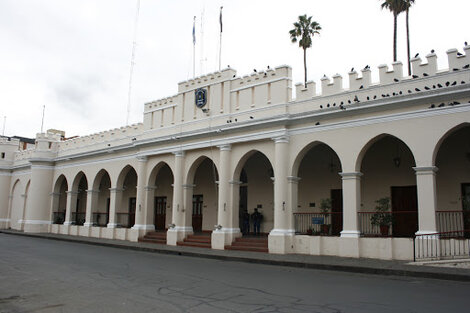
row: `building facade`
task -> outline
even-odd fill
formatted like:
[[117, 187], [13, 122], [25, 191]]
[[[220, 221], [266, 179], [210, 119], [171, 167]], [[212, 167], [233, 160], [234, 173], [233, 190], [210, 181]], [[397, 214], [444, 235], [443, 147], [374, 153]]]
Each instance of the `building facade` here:
[[[179, 83], [177, 95], [145, 104], [142, 123], [67, 140], [56, 131], [38, 134], [33, 145], [24, 145], [20, 139], [0, 138], [0, 227], [29, 232], [43, 232], [136, 241], [147, 232], [157, 230], [167, 233], [167, 245], [175, 245], [192, 233], [210, 232], [212, 249], [224, 249], [242, 234], [244, 212], [252, 213], [256, 207], [262, 214], [261, 232], [268, 235], [269, 253], [293, 253], [389, 259], [412, 259], [414, 235], [469, 229], [465, 211], [470, 200], [470, 46], [465, 46], [463, 56], [455, 49], [447, 50], [449, 69], [437, 69], [437, 55], [430, 53], [425, 64], [419, 57], [412, 60], [413, 77], [403, 76], [402, 62], [394, 63], [392, 70], [385, 65], [379, 66], [379, 82], [372, 83], [370, 69], [349, 73], [349, 89], [344, 89], [341, 75], [321, 78], [321, 94], [317, 95], [315, 82], [295, 85], [296, 98], [292, 99], [291, 67], [282, 66], [238, 78], [231, 68]], [[383, 199], [387, 216], [392, 216], [385, 230], [373, 222], [377, 204]]]

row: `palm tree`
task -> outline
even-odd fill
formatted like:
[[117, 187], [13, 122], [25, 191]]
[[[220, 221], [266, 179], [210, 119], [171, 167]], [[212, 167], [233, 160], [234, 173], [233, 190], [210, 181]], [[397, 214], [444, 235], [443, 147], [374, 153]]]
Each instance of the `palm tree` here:
[[405, 11], [406, 11], [406, 6], [405, 1], [407, 0], [385, 0], [381, 5], [382, 10], [383, 9], [388, 9], [393, 13], [394, 19], [394, 23], [393, 56], [393, 61], [396, 62], [397, 60], [397, 18], [399, 14]]
[[303, 49], [304, 55], [304, 72], [305, 74], [304, 79], [305, 89], [307, 86], [307, 77], [306, 54], [306, 49], [312, 47], [312, 37], [316, 34], [320, 34], [321, 27], [316, 21], [312, 21], [312, 17], [307, 17], [307, 15], [302, 15], [298, 17], [298, 21], [294, 23], [294, 29], [290, 30], [289, 32], [292, 43], [296, 43], [298, 40], [299, 46]]
[[409, 29], [409, 10], [411, 6], [415, 3], [415, 0], [404, 0], [406, 9], [406, 29], [407, 43], [407, 47], [408, 67], [408, 75], [411, 76], [411, 65], [410, 58], [411, 60], [410, 53], [410, 48]]

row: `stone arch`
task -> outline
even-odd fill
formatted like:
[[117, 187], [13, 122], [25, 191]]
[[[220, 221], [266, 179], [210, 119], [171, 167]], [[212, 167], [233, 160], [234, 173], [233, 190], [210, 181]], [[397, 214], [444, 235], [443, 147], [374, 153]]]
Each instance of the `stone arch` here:
[[150, 173], [148, 182], [147, 183], [147, 202], [149, 213], [148, 215], [150, 220], [146, 224], [153, 224], [156, 231], [165, 231], [168, 224], [170, 224], [172, 220], [172, 215], [171, 204], [173, 201], [173, 194], [174, 174], [173, 170], [168, 163], [164, 161], [159, 161], [153, 168]]
[[361, 168], [362, 162], [365, 155], [372, 145], [373, 145], [380, 140], [384, 138], [389, 136], [394, 138], [398, 140], [406, 146], [406, 147], [411, 153], [413, 157], [414, 163], [416, 164], [415, 156], [408, 143], [406, 143], [403, 139], [396, 136], [392, 134], [386, 133], [382, 133], [380, 134], [375, 136], [367, 141], [367, 142], [362, 148], [358, 154], [356, 158], [355, 165], [355, 171], [359, 172]]
[[[261, 154], [269, 163], [271, 169], [274, 169], [273, 163], [265, 153], [257, 149], [251, 149], [242, 155], [237, 162], [235, 168], [233, 172], [232, 180], [237, 182], [240, 178], [241, 173], [243, 168], [245, 164], [251, 157], [257, 153]], [[271, 177], [273, 177], [275, 173], [273, 173]]]
[[81, 181], [83, 177], [85, 181], [87, 186], [88, 186], [88, 180], [84, 172], [83, 171], [79, 171], [75, 176], [72, 183], [70, 187], [71, 187], [70, 191], [77, 191], [79, 187], [80, 181]]
[[66, 207], [66, 203], [67, 199], [66, 193], [68, 190], [68, 185], [67, 178], [62, 173], [55, 181], [53, 189], [52, 212], [52, 223], [57, 224], [63, 224], [65, 220]]
[[[466, 230], [470, 229], [470, 215], [468, 211], [470, 208], [470, 123], [462, 123], [453, 127], [440, 137], [433, 152], [433, 164], [438, 169], [435, 175], [436, 189], [436, 224], [438, 232], [445, 232]], [[462, 236], [462, 233], [457, 234]]]
[[199, 156], [192, 162], [192, 163], [187, 172], [183, 181], [187, 184], [193, 184], [196, 172], [201, 164], [203, 162], [207, 159], [208, 159], [212, 162], [213, 170], [216, 174], [216, 177], [218, 177], [218, 168], [213, 158], [204, 154]]
[[92, 185], [92, 192], [91, 196], [96, 198], [92, 199], [91, 215], [92, 213], [91, 220], [92, 225], [100, 227], [104, 227], [109, 223], [110, 200], [111, 177], [109, 173], [106, 169], [103, 168], [98, 171], [94, 177]]
[[242, 154], [239, 158], [235, 166], [231, 180], [233, 181], [232, 200], [233, 216], [238, 217], [239, 225], [244, 235], [253, 231], [253, 228], [247, 229], [246, 220], [249, 215], [253, 214], [255, 207], [264, 216], [260, 228], [261, 233], [268, 234], [274, 226], [274, 187], [272, 179], [274, 176], [274, 168], [272, 162], [264, 152], [257, 149], [250, 149]]
[[115, 187], [118, 188], [123, 188], [125, 179], [128, 173], [132, 171], [136, 173], [137, 176], [137, 172], [135, 169], [132, 165], [127, 164], [127, 165], [123, 167], [121, 171], [120, 171], [116, 181]]
[[456, 125], [443, 134], [439, 139], [434, 147], [433, 153], [432, 156], [432, 164], [435, 165], [436, 163], [436, 158], [442, 144], [447, 138], [459, 130], [470, 126], [470, 123], [467, 122]]
[[12, 187], [10, 195], [11, 198], [9, 211], [8, 216], [10, 220], [10, 228], [15, 229], [20, 229], [19, 225], [18, 223], [21, 218], [22, 214], [21, 213], [21, 204], [22, 196], [21, 198], [22, 193], [21, 192], [23, 188], [22, 188], [20, 179], [16, 179]]
[[[416, 174], [413, 168], [417, 166], [415, 156], [409, 145], [399, 138], [393, 135], [384, 133], [370, 139], [362, 148], [357, 158], [356, 171], [362, 173], [360, 190], [361, 190], [360, 206], [358, 216], [362, 234], [366, 236], [370, 235], [374, 236], [383, 235], [398, 237], [412, 237], [418, 230], [418, 207]], [[387, 221], [385, 225], [373, 224], [373, 217], [379, 200], [389, 205], [388, 211], [392, 219]]]
[[[116, 188], [116, 192], [120, 193], [118, 198], [117, 196], [116, 198], [115, 216], [117, 225], [129, 228], [135, 225], [135, 220], [136, 208], [137, 184], [138, 174], [134, 167], [128, 164], [122, 168], [117, 178], [116, 185], [111, 188]], [[110, 221], [113, 219], [110, 217]]]
[[327, 146], [330, 150], [334, 152], [339, 161], [339, 168], [341, 171], [342, 167], [342, 163], [339, 155], [331, 146], [326, 143], [322, 141], [313, 141], [303, 147], [297, 155], [294, 160], [291, 170], [290, 169], [291, 176], [295, 177], [298, 176], [298, 171], [301, 163], [305, 156], [310, 150], [319, 145], [323, 145]]

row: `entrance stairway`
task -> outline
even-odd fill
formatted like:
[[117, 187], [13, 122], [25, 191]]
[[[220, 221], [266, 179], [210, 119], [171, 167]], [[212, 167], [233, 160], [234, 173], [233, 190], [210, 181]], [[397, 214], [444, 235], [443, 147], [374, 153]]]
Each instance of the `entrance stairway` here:
[[211, 234], [209, 233], [207, 234], [204, 233], [200, 234], [188, 235], [184, 240], [184, 241], [177, 242], [178, 247], [179, 246], [187, 246], [205, 248], [211, 248]]
[[248, 251], [257, 252], [263, 252], [267, 253], [269, 252], [268, 247], [268, 238], [263, 236], [261, 237], [244, 237], [236, 238], [236, 240], [229, 246], [225, 246], [225, 249], [230, 250]]
[[158, 244], [162, 244], [166, 245], [167, 241], [167, 236], [166, 231], [151, 231], [153, 232], [149, 232], [143, 237], [139, 237], [138, 240], [140, 242], [153, 243]]

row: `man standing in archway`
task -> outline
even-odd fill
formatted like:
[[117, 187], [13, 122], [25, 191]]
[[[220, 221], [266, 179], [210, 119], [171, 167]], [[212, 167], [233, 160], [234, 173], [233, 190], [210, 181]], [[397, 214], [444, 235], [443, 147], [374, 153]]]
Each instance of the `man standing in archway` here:
[[254, 230], [254, 235], [260, 235], [260, 225], [263, 217], [261, 213], [259, 213], [257, 207], [256, 209], [255, 207], [254, 212], [251, 217], [252, 217], [253, 224]]

